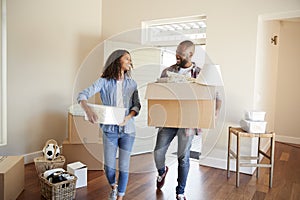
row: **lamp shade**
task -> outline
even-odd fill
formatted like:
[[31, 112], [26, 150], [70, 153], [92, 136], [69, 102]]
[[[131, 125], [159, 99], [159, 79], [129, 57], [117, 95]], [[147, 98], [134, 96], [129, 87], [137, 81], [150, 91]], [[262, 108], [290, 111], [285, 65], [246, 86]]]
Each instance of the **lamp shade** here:
[[211, 64], [205, 64], [203, 68], [201, 70], [195, 82], [204, 85], [218, 86], [222, 86], [224, 85], [221, 73], [220, 67], [219, 65]]

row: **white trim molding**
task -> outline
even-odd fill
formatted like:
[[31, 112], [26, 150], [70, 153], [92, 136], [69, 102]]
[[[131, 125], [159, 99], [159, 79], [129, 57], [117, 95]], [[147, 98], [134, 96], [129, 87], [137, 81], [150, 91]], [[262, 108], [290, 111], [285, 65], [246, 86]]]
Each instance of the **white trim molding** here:
[[276, 137], [275, 141], [286, 143], [295, 144], [300, 144], [300, 138], [286, 136], [280, 135], [276, 135], [275, 139]]

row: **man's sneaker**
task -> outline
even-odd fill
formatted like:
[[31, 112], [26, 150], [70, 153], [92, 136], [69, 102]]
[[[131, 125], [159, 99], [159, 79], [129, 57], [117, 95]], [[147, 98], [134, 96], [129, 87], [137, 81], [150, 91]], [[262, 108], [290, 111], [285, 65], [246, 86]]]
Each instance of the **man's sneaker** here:
[[115, 189], [112, 189], [108, 198], [108, 200], [116, 200], [117, 198], [117, 187], [116, 185]]
[[177, 194], [176, 197], [177, 200], [186, 200], [186, 196], [185, 198], [184, 194]]
[[168, 168], [167, 165], [165, 171], [163, 175], [157, 177], [157, 188], [160, 189], [164, 186], [165, 181], [165, 177], [166, 177], [168, 170]]

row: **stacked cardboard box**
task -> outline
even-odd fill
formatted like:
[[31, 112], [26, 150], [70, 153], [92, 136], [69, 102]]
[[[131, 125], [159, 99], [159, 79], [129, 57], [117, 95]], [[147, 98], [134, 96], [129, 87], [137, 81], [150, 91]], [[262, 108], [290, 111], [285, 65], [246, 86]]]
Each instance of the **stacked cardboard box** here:
[[103, 170], [103, 150], [102, 135], [100, 127], [99, 129], [99, 124], [93, 124], [88, 121], [84, 119], [84, 116], [68, 112], [68, 138], [63, 141], [63, 154], [66, 159], [66, 164], [79, 161], [87, 165], [87, 170]]
[[24, 160], [23, 156], [0, 156], [0, 200], [16, 199], [20, 195], [24, 188]]

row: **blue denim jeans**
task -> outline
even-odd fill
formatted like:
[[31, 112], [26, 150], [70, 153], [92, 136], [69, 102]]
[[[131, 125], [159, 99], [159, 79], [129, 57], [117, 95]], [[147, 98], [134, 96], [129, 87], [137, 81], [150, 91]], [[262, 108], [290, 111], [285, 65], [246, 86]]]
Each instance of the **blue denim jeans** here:
[[104, 168], [107, 179], [110, 185], [112, 186], [116, 185], [116, 158], [118, 147], [119, 149], [119, 166], [118, 189], [118, 196], [124, 196], [126, 189], [128, 181], [129, 173], [130, 157], [135, 137], [135, 134], [129, 134], [122, 132], [104, 132], [103, 135], [104, 160]]
[[171, 142], [177, 134], [178, 140], [177, 154], [178, 162], [178, 176], [177, 180], [178, 184], [176, 188], [176, 194], [183, 194], [186, 184], [188, 174], [190, 166], [190, 160], [189, 162], [190, 154], [190, 150], [192, 142], [194, 135], [186, 135], [185, 129], [177, 128], [161, 128], [158, 132], [156, 144], [154, 154], [155, 163], [158, 170], [159, 175], [162, 175], [165, 171], [165, 156], [169, 146]]

